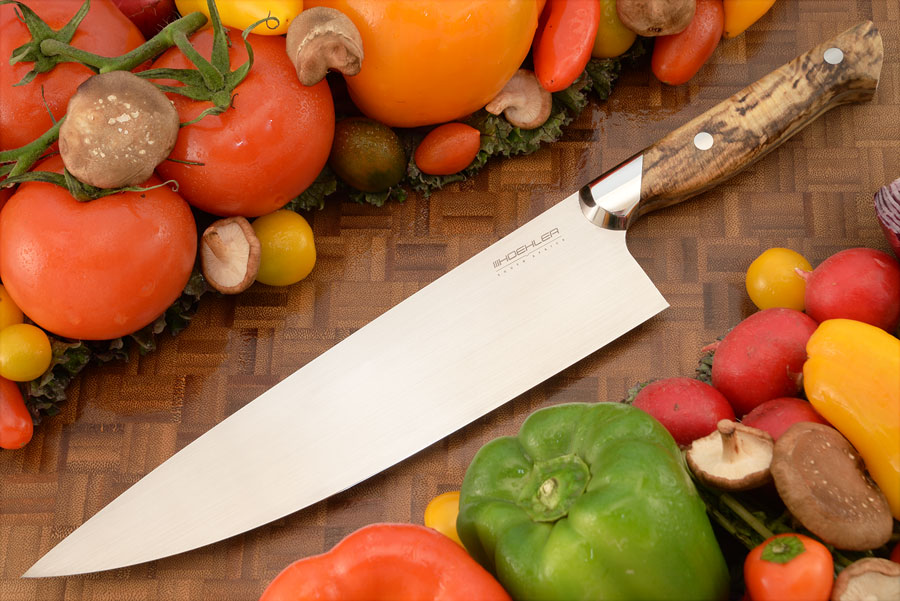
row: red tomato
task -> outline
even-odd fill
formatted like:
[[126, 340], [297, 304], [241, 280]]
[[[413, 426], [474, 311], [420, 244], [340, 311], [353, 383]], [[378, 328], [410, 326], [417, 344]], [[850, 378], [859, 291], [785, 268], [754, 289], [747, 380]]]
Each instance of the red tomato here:
[[[40, 74], [29, 84], [13, 87], [32, 68], [33, 63], [21, 62], [10, 66], [8, 62], [13, 50], [31, 39], [28, 29], [16, 16], [16, 5], [0, 5], [0, 150], [7, 150], [20, 147], [34, 140], [53, 125], [42, 98], [42, 88], [46, 103], [57, 120], [64, 114], [69, 99], [79, 85], [94, 73], [86, 67], [73, 63], [62, 63], [49, 72]], [[111, 0], [92, 0], [89, 11], [79, 26], [71, 42], [75, 47], [105, 56], [119, 56], [137, 47], [145, 41], [140, 32], [122, 13]], [[81, 7], [82, 1], [28, 0], [27, 5], [54, 30], [62, 28]]]
[[830, 597], [834, 577], [833, 568], [833, 561], [830, 551], [820, 542], [800, 534], [780, 534], [768, 539], [751, 551], [745, 559], [744, 568], [744, 579], [750, 597], [755, 601], [827, 601]]
[[664, 83], [671, 85], [679, 85], [691, 79], [712, 55], [721, 39], [724, 26], [724, 12], [722, 0], [697, 0], [694, 18], [685, 30], [677, 34], [656, 37], [651, 62], [651, 68], [655, 76]]
[[542, 13], [534, 42], [534, 60], [535, 74], [543, 88], [551, 92], [560, 91], [568, 87], [581, 75], [590, 59], [598, 29], [601, 15], [601, 6], [599, 0], [549, 0]]
[[890, 560], [900, 564], [900, 541], [894, 547], [890, 555]]
[[13, 195], [14, 189], [12, 188], [0, 188], [0, 211], [6, 203], [8, 199]]
[[11, 450], [22, 448], [31, 440], [33, 433], [33, 423], [31, 415], [26, 407], [21, 393], [16, 383], [4, 378], [0, 377], [0, 448]]
[[[167, 186], [143, 192], [124, 192], [88, 202], [78, 202], [64, 189], [53, 184], [29, 182], [20, 185], [0, 214], [0, 276], [7, 291], [22, 311], [42, 328], [61, 336], [86, 340], [112, 339], [134, 332], [155, 320], [179, 297], [190, 276], [196, 256], [197, 236], [193, 215], [184, 200]], [[57, 155], [40, 165], [38, 169], [61, 171], [63, 162]], [[155, 177], [148, 184], [160, 183]]]
[[[325, 80], [311, 87], [301, 85], [287, 56], [284, 37], [278, 36], [259, 36], [251, 34], [249, 40], [253, 48], [255, 61], [249, 75], [236, 89], [232, 108], [220, 115], [205, 117], [198, 123], [182, 128], [171, 157], [204, 164], [198, 167], [165, 160], [157, 169], [162, 177], [179, 181], [179, 192], [191, 205], [216, 215], [260, 216], [279, 209], [309, 186], [327, 162], [334, 133], [334, 108], [329, 88]], [[211, 106], [210, 102], [199, 102], [172, 93], [171, 97], [183, 122], [189, 121]], [[171, 48], [154, 63], [155, 68], [189, 68], [189, 62], [177, 48]], [[239, 31], [230, 31], [232, 69], [245, 62], [247, 54]], [[209, 29], [192, 36], [192, 43], [206, 57], [210, 57], [213, 35]]]

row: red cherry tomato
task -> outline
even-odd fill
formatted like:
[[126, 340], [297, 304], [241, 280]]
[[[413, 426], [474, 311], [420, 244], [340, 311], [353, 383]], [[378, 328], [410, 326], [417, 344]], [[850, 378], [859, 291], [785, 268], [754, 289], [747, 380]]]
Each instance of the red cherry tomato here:
[[833, 559], [829, 550], [820, 542], [800, 534], [780, 534], [768, 539], [751, 551], [745, 559], [744, 568], [744, 579], [750, 597], [755, 601], [828, 601], [834, 580]]
[[[0, 5], [0, 150], [7, 150], [20, 147], [34, 140], [52, 126], [51, 118], [47, 111], [47, 106], [57, 120], [64, 115], [69, 98], [80, 84], [94, 73], [86, 67], [75, 63], [61, 63], [50, 72], [37, 75], [33, 81], [21, 86], [14, 86], [34, 65], [30, 62], [20, 62], [10, 66], [9, 59], [15, 49], [31, 39], [28, 29], [17, 17], [15, 4]], [[145, 41], [140, 32], [110, 0], [92, 0], [89, 11], [80, 24], [71, 41], [72, 46], [103, 56], [119, 56], [137, 47]], [[54, 30], [61, 29], [81, 7], [82, 1], [40, 0], [28, 0], [26, 4]]]
[[543, 87], [550, 92], [560, 91], [571, 85], [581, 74], [590, 59], [596, 37], [601, 14], [600, 0], [549, 0], [543, 9], [534, 41], [534, 60], [535, 74]]
[[[179, 192], [191, 205], [216, 215], [260, 216], [277, 210], [306, 189], [314, 180], [327, 162], [334, 133], [334, 113], [332, 97], [325, 79], [312, 87], [301, 86], [285, 49], [285, 39], [281, 36], [262, 36], [250, 34], [249, 39], [255, 56], [251, 72], [236, 88], [232, 108], [220, 115], [207, 116], [197, 123], [182, 128], [171, 157], [204, 164], [200, 166], [165, 161], [157, 168], [162, 177], [179, 181]], [[182, 122], [194, 119], [212, 104], [170, 94]], [[189, 60], [176, 48], [171, 48], [154, 63], [153, 68], [190, 68]], [[239, 32], [231, 29], [229, 52], [232, 70], [246, 61], [247, 53]], [[214, 34], [204, 29], [190, 39], [199, 52], [209, 58]]]
[[31, 440], [33, 433], [33, 423], [31, 415], [26, 407], [21, 393], [17, 385], [13, 382], [4, 378], [0, 377], [0, 448], [11, 450], [22, 448]]
[[[131, 333], [153, 322], [179, 297], [191, 273], [196, 256], [197, 236], [195, 223], [189, 207], [180, 196], [165, 186], [142, 192], [123, 192], [87, 202], [77, 202], [63, 187], [41, 182], [28, 182], [20, 185], [0, 214], [0, 277], [8, 293], [23, 312], [44, 329], [61, 336], [84, 340], [112, 339]], [[39, 170], [62, 171], [62, 160], [56, 156], [37, 166]], [[156, 184], [160, 181], [153, 177], [147, 184]]]
[[685, 30], [677, 34], [657, 37], [654, 46], [651, 62], [652, 73], [662, 82], [671, 85], [679, 85], [691, 79], [712, 55], [721, 39], [724, 26], [724, 12], [722, 0], [697, 0], [694, 18]]

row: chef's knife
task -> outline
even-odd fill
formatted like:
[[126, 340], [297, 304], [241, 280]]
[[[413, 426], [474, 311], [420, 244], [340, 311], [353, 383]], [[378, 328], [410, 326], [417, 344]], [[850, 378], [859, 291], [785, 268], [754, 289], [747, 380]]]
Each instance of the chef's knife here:
[[868, 21], [854, 27], [764, 77], [562, 201], [366, 325], [197, 439], [118, 497], [50, 551], [26, 573], [26, 577], [58, 576], [112, 569], [157, 559], [212, 543], [280, 518], [343, 490], [404, 459], [494, 409], [612, 341], [665, 308], [666, 303], [626, 248], [625, 230], [639, 216], [696, 195], [742, 170], [834, 106], [873, 98], [883, 59], [882, 39], [874, 25]]

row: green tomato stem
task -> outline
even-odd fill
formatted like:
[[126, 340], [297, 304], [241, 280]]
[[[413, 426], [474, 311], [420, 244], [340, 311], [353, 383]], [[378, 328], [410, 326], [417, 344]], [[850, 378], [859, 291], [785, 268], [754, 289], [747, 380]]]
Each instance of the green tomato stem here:
[[28, 170], [59, 137], [60, 126], [65, 121], [65, 115], [49, 129], [37, 139], [24, 146], [6, 151], [0, 152], [0, 163], [10, 163], [15, 162], [15, 165], [7, 176], [11, 178], [29, 171]]
[[198, 11], [187, 15], [169, 24], [152, 38], [137, 48], [123, 55], [116, 57], [103, 57], [74, 47], [54, 39], [47, 39], [41, 42], [40, 47], [41, 52], [48, 56], [62, 56], [72, 62], [79, 62], [97, 69], [99, 73], [103, 73], [118, 70], [132, 70], [146, 61], [154, 58], [175, 44], [178, 34], [185, 37], [198, 30], [206, 24], [207, 20], [206, 16]]

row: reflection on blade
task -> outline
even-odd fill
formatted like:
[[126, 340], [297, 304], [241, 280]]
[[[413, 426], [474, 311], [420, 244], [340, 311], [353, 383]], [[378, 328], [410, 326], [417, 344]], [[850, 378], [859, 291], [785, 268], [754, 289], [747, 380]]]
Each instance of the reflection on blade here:
[[207, 545], [290, 514], [349, 487], [406, 458], [505, 403], [630, 330], [666, 307], [665, 301], [627, 251], [624, 232], [606, 231], [591, 224], [582, 214], [575, 194], [413, 295], [281, 382], [172, 457], [104, 508], [42, 558], [24, 576], [31, 577], [63, 575], [105, 570], [144, 562]]

